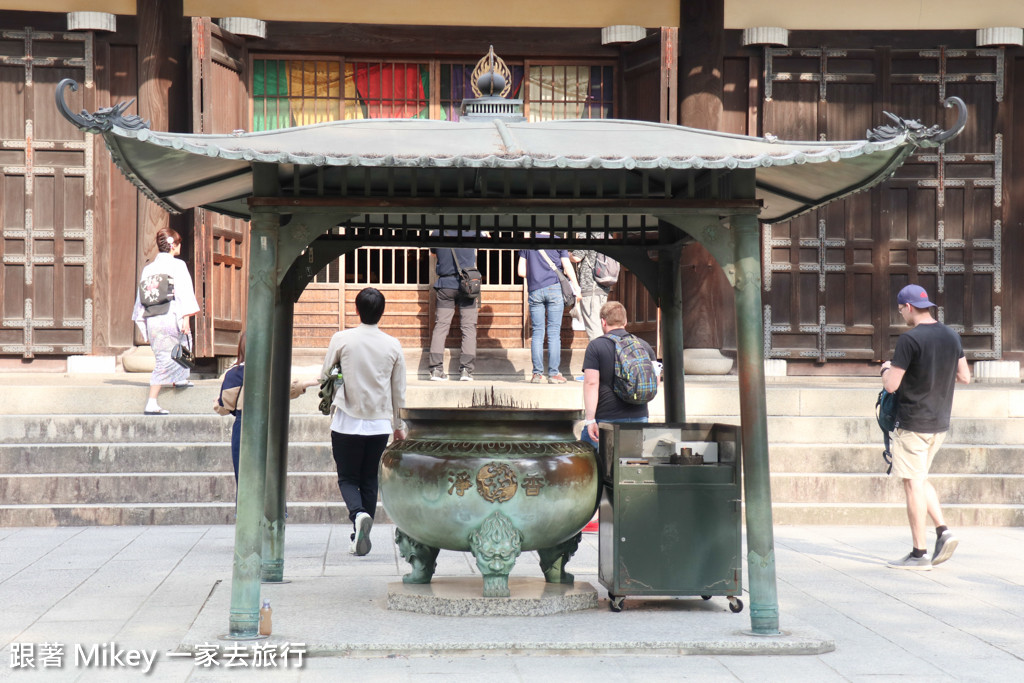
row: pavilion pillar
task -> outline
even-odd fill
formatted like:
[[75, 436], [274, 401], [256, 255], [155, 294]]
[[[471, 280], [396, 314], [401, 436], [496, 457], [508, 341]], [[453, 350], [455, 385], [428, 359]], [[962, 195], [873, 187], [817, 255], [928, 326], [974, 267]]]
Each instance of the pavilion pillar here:
[[[250, 237], [249, 274], [246, 331], [246, 367], [244, 387], [244, 417], [241, 442], [234, 558], [232, 580], [229, 638], [254, 638], [258, 636], [258, 620], [267, 472], [268, 428], [270, 408], [271, 369], [275, 299], [279, 291], [277, 281], [277, 259], [279, 217], [274, 211], [255, 208], [252, 213]], [[275, 164], [255, 163], [254, 168], [254, 197], [277, 196], [278, 183]]]
[[264, 517], [267, 531], [264, 536], [262, 560], [262, 581], [274, 583], [284, 581], [284, 543], [285, 539], [288, 436], [289, 432], [291, 367], [294, 302], [290, 292], [283, 284], [275, 306], [270, 388], [270, 405]]
[[[748, 581], [751, 625], [754, 633], [770, 635], [779, 633], [779, 620], [769, 470], [766, 394], [764, 367], [761, 287], [760, 226], [756, 215], [743, 214], [731, 217], [735, 236], [735, 288], [743, 470], [748, 554]], [[734, 171], [734, 186], [737, 198], [754, 197], [754, 171]]]
[[[658, 264], [658, 297], [660, 312], [661, 352], [663, 367], [663, 390], [665, 417], [666, 422], [685, 422], [683, 346], [682, 282], [678, 250], [674, 245], [660, 249]], [[662, 227], [660, 231], [663, 242], [676, 237], [679, 233], [673, 228]]]

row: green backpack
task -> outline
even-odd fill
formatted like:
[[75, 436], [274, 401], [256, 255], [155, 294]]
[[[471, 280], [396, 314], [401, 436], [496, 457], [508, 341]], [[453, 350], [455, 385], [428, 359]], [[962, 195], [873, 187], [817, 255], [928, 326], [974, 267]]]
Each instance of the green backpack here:
[[890, 474], [892, 469], [892, 456], [890, 446], [890, 435], [899, 425], [898, 412], [899, 396], [898, 392], [888, 392], [883, 388], [878, 395], [875, 408], [876, 419], [883, 432], [884, 447], [883, 458], [887, 465], [886, 474]]

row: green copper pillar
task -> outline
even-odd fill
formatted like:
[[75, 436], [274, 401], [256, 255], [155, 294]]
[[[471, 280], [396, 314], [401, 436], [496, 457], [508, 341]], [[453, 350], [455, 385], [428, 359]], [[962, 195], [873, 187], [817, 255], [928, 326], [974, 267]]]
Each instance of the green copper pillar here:
[[[766, 394], [764, 370], [762, 306], [761, 301], [761, 270], [759, 221], [755, 215], [739, 215], [731, 218], [735, 234], [736, 275], [735, 280], [739, 385], [748, 555], [748, 579], [751, 625], [754, 633], [768, 635], [779, 634], [779, 622], [769, 470]], [[753, 196], [753, 172], [749, 172], [748, 191]]]
[[[658, 272], [658, 296], [661, 318], [661, 351], [664, 381], [662, 386], [666, 422], [685, 422], [683, 355], [683, 330], [681, 274], [679, 264], [679, 250], [674, 246], [666, 246], [659, 251]], [[673, 228], [663, 227], [659, 230], [663, 242], [674, 239], [679, 233]]]
[[294, 305], [292, 294], [283, 284], [275, 306], [270, 388], [270, 406], [265, 501], [265, 532], [262, 559], [262, 582], [283, 582], [284, 556], [286, 494], [288, 460], [287, 455], [290, 412], [290, 395], [292, 340]]
[[[250, 235], [249, 278], [246, 331], [246, 365], [244, 387], [244, 416], [241, 441], [235, 543], [232, 579], [229, 638], [255, 638], [258, 634], [258, 620], [267, 460], [270, 377], [275, 300], [278, 290], [276, 274], [279, 218], [276, 213], [258, 209], [253, 211]], [[277, 194], [276, 166], [267, 164], [254, 164], [254, 192], [256, 196], [273, 196]]]

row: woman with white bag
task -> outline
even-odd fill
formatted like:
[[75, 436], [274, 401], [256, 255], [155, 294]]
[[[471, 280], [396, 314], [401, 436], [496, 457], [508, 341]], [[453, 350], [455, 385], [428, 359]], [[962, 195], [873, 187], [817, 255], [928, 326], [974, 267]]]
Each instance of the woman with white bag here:
[[144, 340], [148, 341], [155, 357], [155, 366], [150, 379], [150, 390], [144, 411], [145, 415], [165, 415], [169, 412], [158, 405], [157, 398], [163, 385], [170, 385], [176, 388], [187, 388], [193, 386], [189, 379], [190, 371], [173, 360], [170, 354], [177, 343], [187, 343], [191, 349], [192, 339], [189, 319], [200, 311], [194, 291], [192, 279], [184, 262], [177, 258], [181, 251], [181, 237], [175, 230], [165, 227], [156, 233], [157, 256], [142, 269], [132, 318], [139, 327]]

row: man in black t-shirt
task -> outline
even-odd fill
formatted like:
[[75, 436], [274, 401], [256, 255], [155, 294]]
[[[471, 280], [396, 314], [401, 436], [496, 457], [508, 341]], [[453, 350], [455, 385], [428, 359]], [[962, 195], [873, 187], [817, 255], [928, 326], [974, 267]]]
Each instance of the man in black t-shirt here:
[[[896, 430], [894, 430], [892, 473], [902, 478], [913, 542], [912, 551], [904, 557], [887, 563], [891, 568], [926, 570], [949, 559], [959, 542], [945, 524], [936, 492], [927, 478], [931, 464], [948, 431], [955, 383], [970, 383], [970, 371], [957, 333], [931, 316], [932, 305], [925, 290], [918, 285], [908, 285], [898, 293], [898, 311], [911, 329], [898, 339], [892, 361], [884, 362], [880, 372], [886, 392], [899, 392]], [[930, 516], [936, 526], [937, 540], [932, 558], [927, 554], [926, 519]]]
[[[598, 447], [598, 422], [648, 422], [648, 404], [631, 404], [620, 399], [613, 390], [616, 351], [615, 342], [602, 335], [588, 343], [583, 363], [585, 418], [581, 440]], [[624, 336], [628, 334], [625, 329], [626, 311], [621, 303], [614, 301], [605, 303], [600, 309], [600, 320], [604, 335]], [[655, 354], [649, 345], [641, 339], [641, 343], [651, 359], [655, 359]]]

